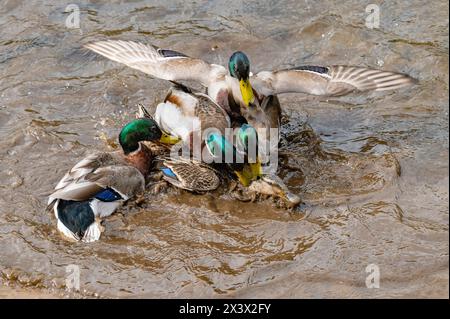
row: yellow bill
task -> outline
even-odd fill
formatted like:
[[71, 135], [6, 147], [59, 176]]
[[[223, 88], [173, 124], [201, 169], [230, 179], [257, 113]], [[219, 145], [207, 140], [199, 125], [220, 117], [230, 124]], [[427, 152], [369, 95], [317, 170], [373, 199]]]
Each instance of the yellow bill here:
[[250, 185], [251, 181], [245, 173], [244, 171], [240, 172], [239, 171], [235, 171], [235, 173], [237, 176], [240, 182], [244, 187], [248, 187]]
[[256, 163], [249, 163], [252, 174], [252, 178], [256, 178], [262, 175], [262, 169], [260, 160], [257, 157]]
[[240, 86], [240, 89], [243, 101], [246, 106], [247, 106], [254, 101], [253, 89], [252, 88], [249, 79], [243, 80], [245, 79], [241, 79], [239, 82]]
[[170, 135], [166, 133], [162, 132], [161, 139], [160, 137], [160, 142], [165, 144], [169, 144], [173, 145], [178, 143], [181, 139], [178, 137]]
[[240, 182], [244, 187], [248, 187], [251, 183], [251, 182], [255, 180], [260, 176], [262, 175], [262, 171], [261, 164], [259, 160], [258, 159], [256, 163], [249, 163], [247, 166], [246, 164], [242, 170], [243, 171], [235, 171], [236, 174]]

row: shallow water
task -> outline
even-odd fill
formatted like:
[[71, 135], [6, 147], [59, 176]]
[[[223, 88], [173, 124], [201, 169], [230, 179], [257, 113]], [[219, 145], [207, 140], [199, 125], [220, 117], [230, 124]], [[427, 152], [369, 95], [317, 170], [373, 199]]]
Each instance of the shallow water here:
[[[81, 29], [65, 28], [67, 1], [36, 1], [0, 0], [0, 280], [3, 285], [41, 291], [43, 296], [108, 297], [448, 297], [449, 208], [448, 203], [448, 5], [446, 1], [434, 1], [425, 6], [421, 1], [387, 1], [380, 6], [381, 24], [379, 30], [365, 27], [365, 2], [355, 1], [333, 4], [308, 1], [259, 1], [245, 5], [237, 1], [197, 1], [189, 4], [179, 1], [87, 2], [79, 2], [81, 11]], [[106, 229], [100, 241], [89, 245], [64, 241], [57, 232], [53, 214], [45, 211], [46, 197], [65, 172], [92, 149], [110, 150], [121, 125], [133, 118], [137, 102], [153, 108], [165, 95], [170, 84], [80, 50], [82, 43], [106, 38], [142, 40], [223, 65], [234, 50], [244, 50], [251, 59], [253, 72], [305, 64], [343, 64], [369, 66], [407, 73], [420, 80], [420, 85], [392, 92], [363, 94], [329, 99], [291, 94], [280, 96], [284, 114], [282, 152], [279, 173], [292, 191], [301, 196], [305, 203], [294, 211], [284, 210], [268, 199], [253, 203], [236, 202], [225, 192], [202, 195], [171, 189], [161, 194], [147, 194], [144, 203], [131, 202], [104, 222]], [[65, 288], [66, 266], [71, 264], [80, 266], [80, 291], [68, 293]], [[376, 264], [380, 271], [380, 289], [366, 288], [366, 266]]]

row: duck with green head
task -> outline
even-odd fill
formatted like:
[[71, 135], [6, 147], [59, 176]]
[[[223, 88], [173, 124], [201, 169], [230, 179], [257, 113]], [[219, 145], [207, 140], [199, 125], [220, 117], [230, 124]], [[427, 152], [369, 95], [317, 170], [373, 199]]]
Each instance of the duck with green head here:
[[182, 159], [167, 159], [162, 162], [161, 169], [164, 179], [171, 184], [179, 188], [199, 193], [216, 190], [223, 182], [222, 178], [231, 178], [231, 182], [238, 179], [239, 183], [235, 183], [233, 188], [230, 184], [224, 184], [229, 186], [229, 190], [234, 198], [245, 201], [253, 199], [260, 195], [264, 195], [283, 200], [284, 205], [291, 208], [297, 206], [301, 202], [300, 197], [292, 193], [284, 183], [278, 176], [271, 174], [261, 174], [261, 168], [260, 163], [252, 163], [229, 161], [223, 159], [238, 158], [237, 149], [221, 135], [217, 133], [213, 133], [208, 136], [207, 145], [208, 149], [212, 154], [217, 163], [213, 163], [209, 165], [192, 160]]
[[229, 72], [230, 76], [238, 80], [241, 95], [238, 99], [241, 97], [242, 101], [245, 106], [250, 106], [255, 100], [252, 87], [250, 83], [250, 62], [247, 56], [241, 51], [237, 51], [232, 54], [229, 60], [228, 67]]
[[[235, 131], [234, 143], [228, 141], [220, 131], [215, 130], [205, 135], [205, 146], [214, 161], [215, 158], [218, 165], [209, 165], [190, 158], [161, 158], [158, 162], [158, 168], [164, 180], [178, 188], [197, 193], [202, 193], [216, 190], [222, 182], [220, 176], [226, 176], [231, 173], [231, 179], [236, 179], [243, 188], [241, 192], [253, 194], [262, 194], [280, 198], [289, 206], [296, 206], [300, 201], [297, 195], [292, 194], [279, 178], [271, 175], [263, 176], [258, 153], [258, 138], [256, 130], [248, 124], [244, 124]], [[143, 105], [139, 105], [137, 116], [153, 118]]]
[[144, 191], [145, 180], [151, 169], [153, 156], [150, 150], [144, 145], [143, 141], [161, 141], [163, 135], [156, 122], [150, 119], [136, 119], [123, 127], [119, 135], [119, 140], [122, 150], [113, 152], [93, 152], [79, 162], [65, 174], [56, 186], [54, 192], [49, 196], [48, 208], [53, 209], [57, 222], [57, 228], [66, 238], [77, 241], [90, 242], [98, 240], [101, 234], [101, 228], [100, 223], [101, 219], [112, 214], [121, 204], [138, 193]]
[[[236, 177], [244, 187], [248, 187], [254, 179], [255, 180], [262, 175], [261, 165], [258, 159], [256, 157], [254, 162], [250, 163], [246, 148], [239, 149], [239, 150], [222, 135], [216, 132], [212, 132], [211, 134], [208, 134], [206, 144], [207, 148], [212, 156], [213, 162], [220, 165], [225, 165], [228, 169], [234, 173]], [[237, 135], [238, 144], [242, 144], [246, 143], [242, 139], [248, 139], [248, 137], [244, 131]]]
[[[144, 106], [140, 105], [137, 116], [145, 116], [150, 118], [154, 118], [160, 128], [165, 132], [166, 136], [172, 136], [173, 138], [189, 145], [191, 152], [194, 148], [193, 141], [197, 135], [198, 146], [203, 150], [205, 147], [210, 152], [202, 154], [209, 158], [208, 154], [217, 159], [221, 156], [226, 154], [229, 160], [226, 164], [235, 172], [239, 180], [244, 186], [248, 186], [252, 180], [256, 179], [261, 173], [259, 158], [253, 156], [249, 163], [247, 154], [249, 141], [253, 141], [253, 146], [257, 146], [257, 135], [255, 130], [248, 124], [243, 124], [240, 128], [236, 129], [237, 135], [235, 139], [240, 148], [236, 148], [233, 141], [228, 141], [225, 137], [227, 134], [227, 129], [232, 129], [228, 114], [216, 103], [207, 95], [193, 91], [183, 85], [175, 84], [170, 90], [163, 102], [158, 104], [153, 116], [146, 110]], [[198, 160], [208, 161], [204, 157]], [[235, 162], [240, 157], [240, 163]], [[225, 155], [221, 160], [226, 160]]]
[[274, 71], [262, 71], [253, 76], [250, 71], [250, 61], [244, 53], [239, 51], [232, 54], [228, 63], [228, 69], [220, 65], [208, 63], [200, 59], [189, 57], [182, 53], [171, 50], [162, 49], [152, 45], [132, 41], [108, 40], [86, 44], [85, 47], [112, 60], [129, 66], [158, 78], [173, 81], [191, 80], [199, 82], [207, 88], [208, 95], [226, 111], [231, 119], [232, 123], [237, 122], [242, 125], [243, 120], [257, 129], [261, 139], [267, 139], [270, 135], [268, 128], [278, 128], [280, 124], [280, 118], [281, 110], [277, 95], [284, 93], [302, 93], [325, 96], [338, 96], [356, 92], [393, 90], [412, 84], [417, 81], [405, 74], [360, 67], [338, 65], [326, 66], [308, 65]]

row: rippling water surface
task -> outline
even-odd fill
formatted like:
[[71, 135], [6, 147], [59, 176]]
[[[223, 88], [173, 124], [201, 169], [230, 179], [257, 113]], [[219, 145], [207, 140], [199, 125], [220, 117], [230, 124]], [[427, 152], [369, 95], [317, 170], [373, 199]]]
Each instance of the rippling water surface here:
[[[448, 2], [436, 0], [424, 6], [422, 1], [384, 1], [380, 7], [381, 21], [379, 30], [365, 27], [366, 2], [268, 1], [241, 2], [237, 1], [196, 1], [188, 4], [183, 1], [107, 1], [78, 2], [81, 11], [80, 30], [65, 27], [67, 1], [38, 1], [0, 0], [0, 280], [2, 284], [45, 296], [116, 297], [448, 297], [448, 252], [449, 248], [448, 163]], [[56, 231], [54, 215], [45, 211], [46, 197], [64, 173], [92, 149], [110, 150], [121, 125], [133, 118], [137, 102], [153, 107], [166, 95], [169, 84], [80, 50], [80, 46], [87, 42], [107, 38], [141, 40], [224, 65], [233, 50], [243, 50], [250, 56], [253, 72], [310, 64], [345, 64], [375, 67], [407, 73], [420, 80], [420, 85], [392, 92], [363, 94], [331, 99], [291, 94], [281, 96], [284, 118], [279, 174], [294, 192], [302, 197], [304, 204], [293, 212], [285, 210], [269, 199], [251, 203], [236, 202], [225, 190], [210, 194], [197, 195], [174, 189], [158, 194], [147, 193], [143, 203], [131, 202], [105, 221], [106, 230], [100, 241], [89, 245], [64, 241]], [[81, 292], [68, 294], [65, 289], [66, 265], [80, 265]], [[366, 289], [366, 266], [376, 263], [381, 273], [379, 289]]]

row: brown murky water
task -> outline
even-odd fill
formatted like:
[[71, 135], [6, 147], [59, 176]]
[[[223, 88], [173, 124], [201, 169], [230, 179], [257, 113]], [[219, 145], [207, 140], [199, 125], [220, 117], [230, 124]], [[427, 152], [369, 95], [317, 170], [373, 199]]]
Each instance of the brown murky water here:
[[[0, 0], [0, 280], [4, 286], [12, 286], [45, 296], [65, 295], [66, 265], [79, 264], [81, 292], [68, 294], [77, 297], [448, 297], [449, 235], [448, 104], [448, 2], [386, 1], [380, 6], [381, 24], [379, 30], [365, 27], [365, 2], [261, 1], [242, 4], [238, 1], [197, 1], [186, 5], [184, 1], [80, 2], [81, 29], [65, 28], [67, 1], [34, 1]], [[253, 203], [236, 202], [226, 193], [199, 195], [172, 189], [157, 195], [149, 194], [140, 206], [132, 202], [105, 221], [106, 230], [100, 241], [92, 244], [72, 243], [63, 240], [56, 231], [54, 215], [45, 211], [46, 197], [65, 171], [92, 149], [110, 150], [108, 140], [114, 141], [121, 125], [133, 117], [137, 102], [153, 107], [165, 96], [169, 84], [79, 50], [82, 43], [107, 38], [143, 40], [224, 65], [233, 50], [243, 50], [250, 56], [253, 71], [307, 64], [346, 64], [378, 67], [407, 73], [419, 79], [420, 85], [399, 91], [328, 99], [291, 94], [280, 97], [285, 116], [283, 150], [279, 172], [290, 188], [303, 198], [304, 204], [293, 212], [284, 210], [269, 200]], [[366, 289], [366, 266], [376, 264], [380, 271], [380, 289]]]

